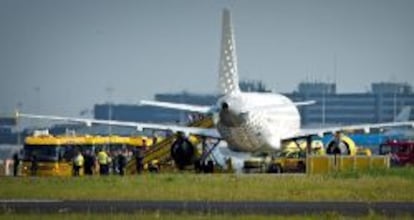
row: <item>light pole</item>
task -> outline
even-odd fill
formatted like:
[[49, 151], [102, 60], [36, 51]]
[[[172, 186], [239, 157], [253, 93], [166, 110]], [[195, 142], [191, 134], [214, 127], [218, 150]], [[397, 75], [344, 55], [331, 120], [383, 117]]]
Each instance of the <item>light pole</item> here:
[[[114, 90], [112, 87], [108, 87], [107, 86], [106, 91], [108, 94], [108, 120], [111, 121], [112, 119], [112, 94]], [[112, 134], [112, 127], [110, 123], [108, 127], [108, 133], [110, 137]]]
[[36, 99], [36, 104], [35, 106], [36, 110], [34, 111], [40, 112], [40, 88], [41, 87], [38, 86], [34, 87], [35, 95], [36, 93], [36, 97], [35, 101]]
[[325, 85], [323, 85], [322, 90], [322, 125], [324, 128], [325, 124]]
[[[40, 108], [41, 110], [40, 97], [40, 88], [41, 87], [38, 86], [34, 87], [34, 89], [36, 96], [35, 101], [36, 99], [36, 103], [34, 107], [36, 112], [40, 113], [41, 112]], [[40, 121], [40, 120], [34, 125], [39, 127], [37, 128], [35, 129], [40, 129], [42, 127]]]
[[394, 121], [397, 115], [397, 93], [399, 90], [398, 85], [396, 84], [394, 85], [393, 96], [393, 119]]
[[17, 144], [20, 148], [21, 142], [21, 133], [19, 123], [19, 117], [18, 119], [17, 115], [21, 110], [23, 105], [22, 102], [19, 101], [16, 105], [16, 124], [17, 140]]

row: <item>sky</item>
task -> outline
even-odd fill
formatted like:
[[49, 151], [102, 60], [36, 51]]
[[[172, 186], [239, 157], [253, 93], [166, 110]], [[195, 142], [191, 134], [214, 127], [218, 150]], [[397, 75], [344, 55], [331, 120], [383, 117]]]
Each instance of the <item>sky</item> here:
[[221, 31], [221, 14], [223, 8], [230, 8], [235, 32], [239, 74], [241, 79], [264, 81], [268, 87], [277, 92], [290, 92], [296, 90], [298, 83], [304, 81], [323, 81], [336, 82], [339, 92], [367, 92], [372, 82], [392, 81], [414, 83], [414, 1], [410, 0], [250, 0], [230, 1], [174, 0], [168, 1], [144, 0], [0, 0], [0, 115], [12, 114], [17, 105], [25, 113], [50, 114], [68, 116], [78, 116], [80, 111], [93, 108], [96, 103], [112, 102], [116, 104], [136, 104], [142, 99], [152, 99], [154, 94], [162, 92], [176, 92], [215, 93], [217, 89], [218, 68]]

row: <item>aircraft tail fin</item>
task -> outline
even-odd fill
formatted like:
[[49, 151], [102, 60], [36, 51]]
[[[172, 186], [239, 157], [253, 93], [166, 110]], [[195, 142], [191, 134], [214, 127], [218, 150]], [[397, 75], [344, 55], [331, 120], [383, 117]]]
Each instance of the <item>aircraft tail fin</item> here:
[[394, 121], [396, 122], [400, 122], [409, 121], [411, 112], [411, 106], [404, 106], [406, 107], [402, 108], [401, 112], [395, 117]]
[[230, 12], [227, 8], [223, 10], [222, 25], [221, 53], [220, 55], [219, 78], [219, 93], [222, 95], [226, 95], [240, 92], [239, 86], [239, 82], [237, 65], [237, 61], [235, 43], [234, 34], [232, 25]]

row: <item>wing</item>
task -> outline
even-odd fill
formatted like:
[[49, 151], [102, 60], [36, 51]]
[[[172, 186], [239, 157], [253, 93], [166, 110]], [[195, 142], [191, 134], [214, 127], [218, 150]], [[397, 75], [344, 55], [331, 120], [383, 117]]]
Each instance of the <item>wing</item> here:
[[131, 122], [125, 121], [107, 120], [91, 119], [83, 118], [67, 117], [47, 115], [40, 115], [20, 113], [16, 113], [16, 118], [25, 118], [38, 119], [60, 121], [83, 123], [90, 127], [93, 124], [111, 125], [116, 126], [133, 127], [139, 130], [147, 129], [162, 130], [169, 130], [175, 132], [182, 132], [188, 135], [190, 134], [214, 138], [221, 139], [221, 137], [216, 129], [205, 128], [193, 127], [188, 127], [176, 125], [160, 124], [153, 123]]
[[303, 129], [299, 132], [298, 136], [317, 135], [321, 136], [325, 133], [334, 133], [340, 131], [347, 131], [360, 130], [364, 130], [367, 134], [371, 129], [380, 128], [387, 128], [394, 127], [409, 126], [414, 127], [414, 121], [407, 121], [403, 122], [395, 122], [379, 123], [365, 124], [355, 125], [343, 126], [331, 127], [323, 128], [307, 129]]

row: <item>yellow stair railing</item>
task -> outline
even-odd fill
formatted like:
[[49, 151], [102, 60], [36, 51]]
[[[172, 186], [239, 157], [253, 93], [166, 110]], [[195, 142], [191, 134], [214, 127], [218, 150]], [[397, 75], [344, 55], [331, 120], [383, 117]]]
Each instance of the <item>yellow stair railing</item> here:
[[[162, 164], [167, 162], [171, 160], [171, 147], [177, 138], [177, 134], [175, 134], [149, 147], [149, 149], [145, 151], [143, 160], [143, 164], [149, 164], [151, 161], [158, 160], [158, 162]], [[211, 117], [204, 117], [199, 120], [193, 122], [188, 125], [190, 127], [195, 127], [210, 128], [214, 126], [213, 121]], [[137, 174], [136, 165], [136, 159], [132, 158], [128, 163], [126, 167], [126, 174]], [[196, 143], [193, 143], [197, 145], [202, 141], [201, 138], [197, 138]]]

